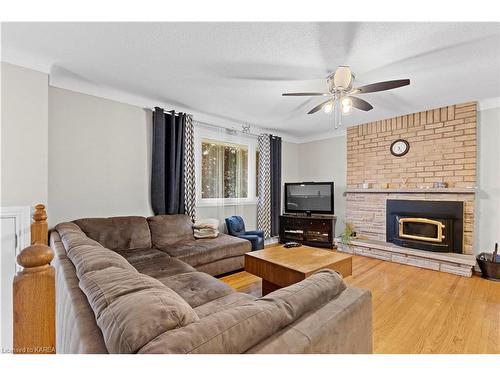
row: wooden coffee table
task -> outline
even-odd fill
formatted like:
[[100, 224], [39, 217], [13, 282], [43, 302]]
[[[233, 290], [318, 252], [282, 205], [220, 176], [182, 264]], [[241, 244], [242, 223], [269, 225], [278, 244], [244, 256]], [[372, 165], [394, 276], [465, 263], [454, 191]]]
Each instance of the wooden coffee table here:
[[352, 275], [352, 256], [331, 251], [305, 246], [293, 248], [285, 248], [282, 245], [266, 248], [262, 250], [250, 252], [245, 254], [245, 271], [253, 274], [262, 278], [262, 296], [275, 290], [295, 283], [305, 279], [313, 273], [321, 269], [329, 269], [337, 271], [344, 277]]

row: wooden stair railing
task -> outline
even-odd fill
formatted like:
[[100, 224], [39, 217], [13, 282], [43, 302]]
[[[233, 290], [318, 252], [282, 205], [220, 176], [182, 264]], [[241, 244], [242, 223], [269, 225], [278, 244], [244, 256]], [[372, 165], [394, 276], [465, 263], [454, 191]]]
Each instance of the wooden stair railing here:
[[31, 245], [22, 250], [17, 257], [17, 263], [24, 268], [15, 275], [13, 283], [13, 352], [17, 354], [55, 354], [55, 270], [50, 264], [54, 256], [52, 249], [48, 245], [48, 230], [47, 217], [44, 205], [38, 204], [35, 208], [31, 230]]

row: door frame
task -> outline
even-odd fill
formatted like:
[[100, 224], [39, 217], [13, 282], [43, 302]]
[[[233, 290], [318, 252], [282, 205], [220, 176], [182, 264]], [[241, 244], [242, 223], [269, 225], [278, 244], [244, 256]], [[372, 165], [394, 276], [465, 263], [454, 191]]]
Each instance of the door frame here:
[[[12, 218], [15, 220], [16, 234], [17, 237], [16, 242], [16, 257], [21, 250], [30, 245], [31, 229], [31, 206], [12, 206], [10, 207], [0, 207], [0, 219], [7, 218]], [[16, 270], [20, 270], [21, 267], [18, 264]]]
[[[21, 250], [30, 245], [31, 239], [31, 206], [11, 206], [9, 207], [0, 207], [0, 219], [14, 219], [15, 233], [16, 237], [15, 244], [15, 259]], [[8, 287], [12, 288], [12, 284], [3, 287], [1, 277], [0, 279], [0, 302], [3, 298], [3, 288]], [[21, 268], [14, 259], [16, 265], [15, 272], [21, 271]], [[0, 342], [3, 334], [2, 331], [2, 324], [0, 324]], [[0, 273], [3, 267], [0, 253]], [[1, 310], [0, 311], [0, 322], [2, 321]]]

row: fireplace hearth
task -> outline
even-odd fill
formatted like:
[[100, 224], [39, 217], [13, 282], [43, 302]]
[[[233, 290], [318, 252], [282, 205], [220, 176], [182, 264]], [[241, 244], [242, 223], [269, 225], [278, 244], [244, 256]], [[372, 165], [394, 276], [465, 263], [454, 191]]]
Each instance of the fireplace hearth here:
[[442, 252], [463, 253], [463, 217], [464, 213], [463, 202], [453, 201], [431, 201], [409, 200], [387, 200], [386, 207], [386, 241], [400, 246], [434, 252]]

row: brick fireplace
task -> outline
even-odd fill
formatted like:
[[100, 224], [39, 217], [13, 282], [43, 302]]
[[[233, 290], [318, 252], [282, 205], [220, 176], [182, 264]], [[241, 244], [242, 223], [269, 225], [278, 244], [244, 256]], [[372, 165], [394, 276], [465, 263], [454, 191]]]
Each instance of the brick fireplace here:
[[[469, 276], [475, 263], [473, 254], [474, 203], [476, 176], [476, 145], [477, 105], [474, 101], [360, 125], [347, 129], [347, 160], [346, 221], [352, 224], [358, 235], [350, 247], [342, 247], [346, 251], [402, 263]], [[387, 201], [453, 202], [462, 206], [461, 234], [460, 249], [454, 248], [450, 251], [428, 251], [407, 245], [412, 238], [406, 238], [398, 243], [387, 241], [387, 220], [386, 213]], [[401, 157], [393, 156], [390, 151], [391, 142], [404, 138], [410, 145], [409, 153]], [[429, 212], [428, 217], [439, 217], [439, 212]], [[424, 227], [413, 224], [413, 230], [422, 231]], [[434, 183], [446, 183], [446, 187], [434, 187]], [[448, 230], [444, 221], [441, 226]]]

